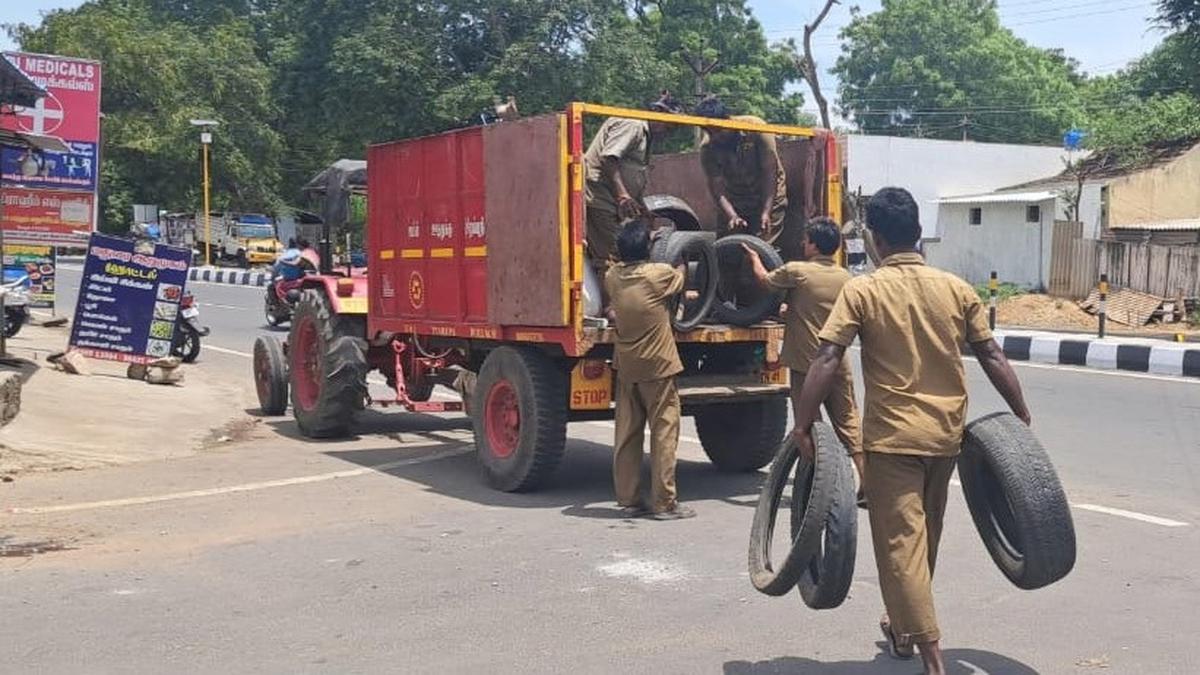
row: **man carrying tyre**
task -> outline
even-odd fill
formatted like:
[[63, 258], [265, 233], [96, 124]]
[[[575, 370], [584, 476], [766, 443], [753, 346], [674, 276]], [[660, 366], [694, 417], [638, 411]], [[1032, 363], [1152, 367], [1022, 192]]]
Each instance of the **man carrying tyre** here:
[[[744, 244], [755, 278], [761, 286], [786, 291], [785, 330], [780, 362], [791, 370], [791, 398], [795, 417], [799, 418], [799, 397], [806, 373], [820, 345], [817, 335], [828, 318], [841, 289], [852, 276], [833, 260], [833, 256], [841, 245], [841, 236], [837, 224], [830, 218], [816, 218], [806, 226], [803, 237], [804, 262], [792, 261], [768, 272], [756, 251]], [[824, 400], [824, 407], [839, 438], [852, 457], [861, 482], [862, 477], [861, 430], [849, 364], [844, 358], [837, 372], [830, 396]], [[862, 504], [863, 495], [860, 487], [859, 500]]]
[[867, 222], [882, 260], [878, 270], [846, 282], [820, 335], [821, 345], [810, 366], [799, 400], [795, 433], [803, 458], [814, 457], [811, 425], [836, 384], [844, 353], [856, 337], [860, 340], [865, 396], [864, 428], [865, 483], [875, 555], [886, 613], [880, 623], [893, 656], [912, 657], [914, 644], [920, 649], [927, 674], [945, 673], [931, 587], [950, 479], [962, 440], [968, 393], [959, 345], [968, 343], [987, 376], [1016, 416], [1028, 423], [1030, 419], [1017, 377], [989, 331], [986, 312], [974, 288], [955, 276], [927, 266], [916, 248], [921, 234], [918, 207], [911, 194], [900, 188], [882, 188], [867, 205]]
[[[616, 397], [614, 457], [614, 484], [618, 505], [626, 517], [649, 516], [658, 520], [672, 520], [693, 517], [695, 511], [677, 503], [675, 473], [681, 409], [674, 376], [683, 370], [672, 329], [669, 311], [670, 300], [684, 288], [684, 271], [666, 264], [650, 262], [651, 228], [645, 219], [635, 219], [624, 226], [616, 241], [621, 262], [609, 269], [604, 281], [618, 337], [614, 346], [613, 367], [616, 372]], [[649, 422], [651, 435], [650, 504], [641, 495], [641, 469], [645, 426]]]
[[[768, 242], [774, 242], [781, 230], [787, 206], [786, 177], [779, 155], [774, 134], [750, 133], [714, 127], [709, 127], [700, 150], [700, 160], [708, 181], [709, 191], [727, 225], [728, 231], [753, 234]], [[697, 116], [761, 124], [766, 123], [758, 117], [745, 115], [731, 117], [724, 103], [713, 95], [699, 102], [694, 112]]]

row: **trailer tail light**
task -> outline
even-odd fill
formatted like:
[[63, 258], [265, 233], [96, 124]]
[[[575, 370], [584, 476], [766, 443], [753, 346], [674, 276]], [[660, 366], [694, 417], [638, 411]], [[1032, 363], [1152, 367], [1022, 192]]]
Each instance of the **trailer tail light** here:
[[581, 372], [584, 378], [588, 380], [595, 380], [603, 377], [606, 373], [607, 369], [603, 361], [593, 360], [586, 360], [582, 362]]
[[353, 279], [347, 279], [343, 278], [337, 280], [336, 294], [340, 297], [350, 297], [353, 295], [355, 287], [355, 283]]

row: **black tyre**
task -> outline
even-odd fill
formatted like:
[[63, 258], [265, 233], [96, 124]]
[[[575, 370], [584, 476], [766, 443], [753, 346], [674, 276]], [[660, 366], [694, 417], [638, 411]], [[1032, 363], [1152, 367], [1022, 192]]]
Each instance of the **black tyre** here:
[[[789, 475], [797, 460], [798, 448], [789, 436], [775, 457], [759, 497], [752, 524], [748, 560], [750, 579], [755, 588], [766, 595], [782, 596], [798, 583], [813, 559], [821, 550], [822, 538], [837, 489], [837, 476], [840, 462], [845, 460], [844, 454], [827, 442], [817, 442], [815, 462], [812, 472], [812, 479], [793, 487], [792, 501], [802, 500], [803, 508], [794, 527], [790, 550], [777, 572], [771, 561], [771, 544], [779, 508]], [[817, 428], [824, 423], [815, 423], [813, 435], [821, 433]]]
[[3, 317], [4, 323], [3, 328], [3, 332], [6, 338], [11, 338], [18, 334], [29, 316], [23, 311], [7, 309]]
[[[855, 569], [857, 540], [857, 507], [852, 465], [845, 449], [830, 426], [822, 422], [813, 426], [814, 444], [831, 446], [831, 451], [817, 451], [823, 456], [835, 459], [833, 498], [825, 525], [822, 548], [812, 559], [799, 580], [798, 586], [803, 602], [812, 609], [831, 609], [840, 606], [848, 595]], [[802, 464], [797, 467], [797, 474], [794, 485], [804, 486], [793, 491], [801, 495], [809, 492], [813, 474], [811, 465]], [[807, 505], [806, 500], [794, 498], [791, 506], [793, 531], [801, 530]]]
[[193, 363], [197, 360], [201, 347], [201, 337], [198, 332], [185, 322], [181, 322], [177, 327], [174, 341], [172, 347], [172, 355], [178, 357], [185, 363]]
[[509, 347], [499, 347], [488, 354], [482, 365], [474, 391], [472, 418], [477, 453], [490, 486], [508, 492], [532, 491], [545, 484], [558, 466], [566, 445], [568, 374], [541, 351]]
[[288, 399], [288, 372], [286, 358], [279, 340], [270, 336], [259, 336], [255, 342], [253, 352], [253, 371], [258, 399], [263, 413], [272, 416], [281, 415], [286, 411]]
[[655, 240], [651, 253], [651, 260], [674, 266], [687, 265], [687, 275], [683, 292], [696, 291], [697, 298], [689, 301], [681, 297], [676, 299], [672, 308], [672, 323], [675, 330], [683, 332], [696, 328], [707, 318], [716, 299], [718, 287], [717, 260], [713, 243], [714, 237], [713, 233], [677, 231], [673, 229], [667, 229]]
[[272, 286], [268, 283], [264, 303], [264, 312], [267, 325], [273, 328], [279, 327], [283, 323], [287, 322], [290, 318], [288, 309], [272, 297], [275, 292]]
[[290, 390], [293, 413], [303, 435], [315, 438], [328, 438], [346, 435], [356, 413], [364, 408], [367, 396], [366, 327], [362, 316], [336, 315], [322, 289], [306, 289], [296, 306], [289, 337], [289, 366]]
[[969, 509], [985, 546], [1002, 573], [1018, 588], [1030, 590], [1048, 585], [1066, 576], [1072, 570], [1076, 557], [1075, 531], [1067, 499], [1048, 455], [1027, 426], [1010, 413], [993, 413], [972, 422], [964, 431], [963, 449], [958, 461], [958, 472]]
[[786, 432], [788, 400], [782, 396], [767, 399], [710, 405], [700, 408], [694, 416], [697, 433], [706, 454], [719, 470], [729, 472], [751, 472], [766, 466], [776, 454]]
[[757, 252], [766, 270], [771, 271], [783, 265], [782, 259], [771, 245], [756, 237], [749, 235], [735, 234], [718, 239], [715, 245], [719, 275], [717, 301], [713, 308], [713, 317], [720, 321], [740, 326], [749, 326], [759, 322], [776, 313], [783, 300], [783, 292], [763, 288], [757, 281], [743, 245], [749, 246]]
[[678, 231], [697, 231], [702, 229], [699, 219], [692, 208], [683, 199], [670, 195], [663, 195], [648, 195], [643, 198], [643, 203], [653, 216], [669, 220]]

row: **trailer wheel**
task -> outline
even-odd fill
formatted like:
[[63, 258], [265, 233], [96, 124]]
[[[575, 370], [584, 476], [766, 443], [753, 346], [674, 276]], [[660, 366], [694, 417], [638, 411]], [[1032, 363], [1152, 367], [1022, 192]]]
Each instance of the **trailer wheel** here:
[[255, 341], [253, 353], [253, 368], [256, 390], [261, 409], [264, 414], [274, 416], [283, 414], [286, 410], [288, 398], [288, 372], [287, 363], [279, 340], [271, 336], [260, 336]]
[[719, 470], [729, 472], [748, 472], [757, 470], [770, 463], [781, 443], [786, 432], [787, 416], [787, 401], [785, 397], [778, 396], [767, 399], [710, 405], [700, 408], [695, 415], [695, 425], [704, 450], [712, 462]]
[[302, 434], [315, 439], [346, 436], [355, 413], [364, 408], [367, 395], [366, 377], [369, 369], [366, 357], [365, 327], [361, 317], [335, 314], [323, 290], [307, 289], [303, 293], [296, 307], [289, 336], [289, 361], [293, 412]]
[[540, 351], [505, 346], [488, 353], [478, 377], [472, 408], [472, 419], [477, 453], [490, 486], [508, 492], [531, 491], [543, 486], [556, 469], [564, 451], [567, 419], [567, 375]]

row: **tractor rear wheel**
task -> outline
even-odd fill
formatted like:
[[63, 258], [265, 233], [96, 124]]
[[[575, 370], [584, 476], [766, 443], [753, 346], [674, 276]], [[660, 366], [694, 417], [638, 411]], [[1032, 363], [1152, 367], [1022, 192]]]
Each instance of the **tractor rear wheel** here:
[[369, 369], [366, 354], [365, 326], [363, 317], [336, 314], [322, 289], [306, 289], [297, 303], [290, 330], [288, 351], [293, 411], [301, 432], [306, 436], [314, 438], [328, 438], [346, 436], [355, 414], [364, 408], [367, 397], [366, 377]]
[[558, 466], [565, 447], [567, 418], [567, 374], [542, 352], [532, 349], [504, 346], [491, 351], [484, 361], [475, 388], [471, 410], [477, 454], [490, 484], [497, 489], [508, 492], [531, 491], [543, 486]]

